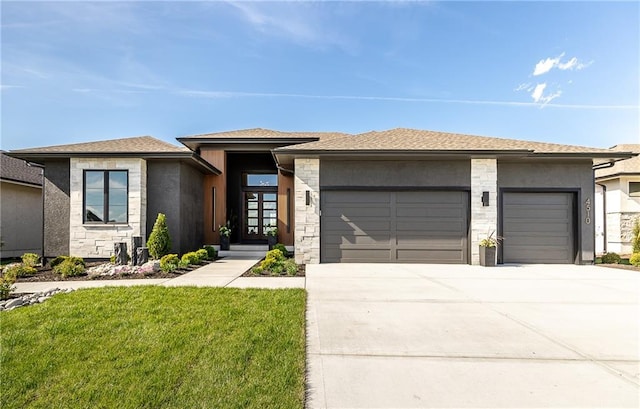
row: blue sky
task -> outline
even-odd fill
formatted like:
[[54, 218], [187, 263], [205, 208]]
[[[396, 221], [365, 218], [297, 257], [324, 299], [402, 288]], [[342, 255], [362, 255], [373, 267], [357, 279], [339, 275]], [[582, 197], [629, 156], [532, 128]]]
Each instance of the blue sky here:
[[149, 134], [170, 142], [184, 135], [257, 127], [296, 131], [337, 131], [353, 133], [404, 127], [601, 147], [623, 142], [640, 143], [640, 2], [348, 2], [61, 2], [1, 1], [1, 148], [7, 150]]

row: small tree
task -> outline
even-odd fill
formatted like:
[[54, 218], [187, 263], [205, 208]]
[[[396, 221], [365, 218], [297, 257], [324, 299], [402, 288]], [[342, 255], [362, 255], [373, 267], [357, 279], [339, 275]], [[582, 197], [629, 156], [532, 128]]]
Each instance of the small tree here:
[[155, 222], [154, 226], [147, 242], [147, 247], [149, 248], [149, 252], [155, 259], [159, 259], [170, 252], [171, 245], [171, 241], [168, 228], [166, 224], [166, 217], [164, 213], [159, 213]]
[[640, 253], [640, 217], [637, 217], [634, 224], [633, 231], [633, 240], [632, 238], [633, 253]]

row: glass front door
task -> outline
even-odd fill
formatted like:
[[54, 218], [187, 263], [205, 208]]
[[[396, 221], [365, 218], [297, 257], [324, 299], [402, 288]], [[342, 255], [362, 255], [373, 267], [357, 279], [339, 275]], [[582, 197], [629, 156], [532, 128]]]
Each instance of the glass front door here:
[[244, 207], [243, 240], [267, 240], [267, 233], [277, 227], [277, 193], [269, 191], [244, 191]]

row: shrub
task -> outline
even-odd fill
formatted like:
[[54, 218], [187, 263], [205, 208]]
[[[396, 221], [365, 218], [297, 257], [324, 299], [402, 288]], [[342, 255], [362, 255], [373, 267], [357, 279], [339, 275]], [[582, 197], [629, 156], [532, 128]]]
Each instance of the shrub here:
[[201, 260], [199, 256], [196, 252], [190, 252], [183, 254], [183, 255], [181, 259], [182, 262], [187, 263], [187, 265], [195, 265], [199, 264]]
[[251, 271], [252, 273], [257, 275], [262, 274], [262, 272], [265, 270], [260, 266], [254, 266]]
[[195, 252], [199, 259], [199, 261], [205, 260], [209, 258], [207, 250], [203, 249], [200, 249]]
[[152, 257], [159, 259], [163, 256], [169, 253], [171, 246], [171, 241], [169, 231], [166, 222], [166, 217], [164, 213], [159, 213], [156, 220], [151, 233], [147, 242], [147, 246]]
[[284, 269], [287, 275], [291, 276], [295, 276], [297, 273], [298, 267], [294, 260], [292, 259], [286, 259], [284, 263]]
[[207, 258], [211, 260], [215, 260], [217, 257], [217, 251], [214, 246], [208, 245], [206, 245], [202, 247], [207, 253]]
[[40, 258], [37, 254], [33, 253], [24, 253], [21, 258], [23, 265], [30, 267], [34, 267], [39, 264]]
[[167, 254], [160, 259], [160, 269], [164, 272], [171, 272], [175, 271], [178, 267], [179, 261], [180, 261], [177, 254]]
[[618, 254], [614, 252], [609, 252], [611, 253], [606, 253], [601, 256], [601, 260], [603, 264], [618, 264], [621, 262], [621, 258]]
[[640, 253], [640, 217], [637, 217], [635, 221], [633, 228], [633, 237], [632, 239], [633, 253]]
[[186, 269], [188, 268], [190, 264], [186, 261], [180, 260], [177, 267], [179, 268], [177, 269]]
[[3, 300], [8, 299], [10, 292], [16, 288], [12, 285], [16, 282], [16, 277], [14, 273], [4, 270], [0, 279], [0, 299]]
[[268, 270], [272, 271], [273, 267], [284, 262], [285, 258], [282, 252], [278, 249], [274, 249], [267, 252], [266, 255], [265, 260], [262, 261], [261, 266], [264, 270]]
[[8, 274], [17, 278], [31, 276], [37, 273], [37, 268], [18, 263], [15, 264], [11, 264], [5, 267], [4, 272], [6, 274]]
[[629, 259], [630, 264], [634, 266], [640, 266], [640, 252], [636, 252], [632, 254], [632, 255]]
[[285, 245], [281, 243], [278, 243], [274, 245], [272, 249], [277, 249], [281, 251], [285, 257], [288, 257], [288, 252]]
[[60, 275], [64, 278], [77, 276], [85, 274], [85, 266], [84, 262], [81, 258], [77, 257], [67, 257], [65, 260], [55, 266], [53, 269], [54, 272]]
[[65, 256], [57, 256], [57, 257], [50, 261], [49, 264], [51, 268], [53, 268], [61, 263], [67, 258], [69, 257]]
[[85, 268], [85, 263], [83, 259], [81, 257], [69, 256], [58, 256], [49, 263], [49, 264], [55, 271], [55, 267], [65, 261], [70, 260], [75, 264], [81, 265]]

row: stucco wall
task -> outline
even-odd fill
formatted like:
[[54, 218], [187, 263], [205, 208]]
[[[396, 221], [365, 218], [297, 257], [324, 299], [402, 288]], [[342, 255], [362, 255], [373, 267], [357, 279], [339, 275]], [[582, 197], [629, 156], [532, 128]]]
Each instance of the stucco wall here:
[[[113, 254], [115, 242], [126, 242], [129, 246], [133, 236], [142, 236], [145, 241], [147, 200], [146, 177], [147, 166], [145, 160], [133, 158], [71, 158], [70, 163], [70, 227], [70, 244], [69, 251], [71, 255], [89, 258], [108, 258]], [[83, 172], [90, 169], [99, 170], [128, 170], [128, 222], [114, 224], [83, 223]]]
[[[507, 188], [529, 188], [534, 189], [538, 188], [559, 189], [579, 189], [577, 209], [577, 214], [579, 237], [579, 251], [582, 263], [590, 263], [594, 261], [594, 238], [595, 234], [594, 211], [594, 181], [591, 161], [556, 162], [547, 160], [542, 160], [534, 162], [510, 162], [498, 161], [498, 189]], [[587, 214], [587, 200], [591, 202], [589, 214]]]
[[421, 161], [413, 160], [399, 161], [395, 160], [363, 161], [352, 160], [340, 161], [323, 159], [320, 164], [320, 187], [341, 186], [376, 186], [449, 187], [471, 187], [470, 160], [454, 161]]
[[0, 250], [0, 258], [18, 257], [27, 252], [42, 254], [42, 231], [43, 225], [42, 188], [2, 181], [0, 185], [0, 234], [3, 244]]
[[[626, 255], [632, 253], [632, 232], [635, 221], [640, 215], [640, 196], [629, 196], [629, 181], [640, 182], [640, 177], [636, 176], [624, 176], [620, 178], [598, 182], [606, 187], [606, 193], [604, 194], [605, 204], [600, 204], [595, 210], [600, 214], [604, 214], [604, 219], [606, 222], [606, 248], [607, 252], [613, 252]], [[607, 209], [602, 209], [604, 205]]]
[[193, 168], [176, 161], [149, 161], [147, 171], [147, 238], [151, 231], [159, 213], [165, 213], [167, 220], [167, 225], [171, 236], [172, 244], [171, 252], [180, 254], [197, 249], [204, 244], [204, 236], [203, 227], [204, 223], [203, 196], [203, 175]]
[[70, 247], [70, 227], [69, 223], [70, 215], [69, 209], [70, 203], [70, 162], [68, 158], [63, 160], [49, 161], [45, 161], [44, 178], [44, 210], [43, 214], [44, 234], [44, 258], [48, 259], [56, 257], [60, 255], [69, 255]]

